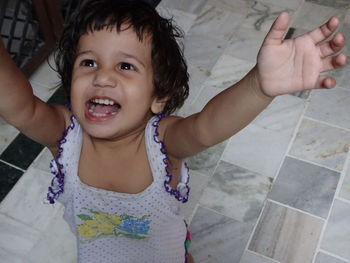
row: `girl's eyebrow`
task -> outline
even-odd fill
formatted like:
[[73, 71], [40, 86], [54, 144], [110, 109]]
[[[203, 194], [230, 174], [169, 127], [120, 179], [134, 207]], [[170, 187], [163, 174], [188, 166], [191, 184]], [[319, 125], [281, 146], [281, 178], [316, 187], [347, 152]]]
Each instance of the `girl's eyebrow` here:
[[76, 57], [77, 57], [87, 54], [92, 54], [93, 52], [89, 50], [85, 51], [82, 51], [77, 53]]
[[133, 55], [125, 52], [120, 51], [119, 53], [123, 56], [127, 58], [130, 58], [135, 60], [144, 67], [145, 67], [145, 65], [140, 59]]
[[[133, 55], [122, 51], [117, 52], [122, 55], [122, 56], [126, 58], [130, 58], [135, 60], [144, 67], [145, 67], [145, 65], [140, 59]], [[94, 52], [90, 50], [88, 50], [84, 51], [78, 52], [76, 57], [78, 58], [80, 56], [88, 54], [93, 54]]]

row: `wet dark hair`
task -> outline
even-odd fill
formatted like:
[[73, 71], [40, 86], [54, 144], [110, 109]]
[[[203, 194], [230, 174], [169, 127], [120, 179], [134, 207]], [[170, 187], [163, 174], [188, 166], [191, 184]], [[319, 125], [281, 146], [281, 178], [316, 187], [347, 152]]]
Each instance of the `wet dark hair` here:
[[89, 32], [102, 30], [106, 28], [115, 28], [119, 33], [127, 25], [134, 30], [140, 41], [149, 36], [151, 37], [152, 45], [151, 57], [153, 70], [153, 79], [155, 90], [155, 96], [159, 99], [164, 99], [166, 102], [162, 113], [168, 115], [174, 112], [177, 108], [181, 107], [188, 96], [189, 89], [188, 82], [189, 78], [187, 70], [187, 66], [183, 54], [183, 48], [178, 45], [177, 40], [183, 37], [183, 33], [177, 26], [172, 23], [172, 19], [166, 19], [160, 16], [154, 8], [141, 0], [87, 0], [72, 17], [63, 32], [55, 53], [55, 59], [57, 71], [61, 78], [61, 84], [69, 98], [73, 68], [76, 56], [78, 42], [81, 36]]

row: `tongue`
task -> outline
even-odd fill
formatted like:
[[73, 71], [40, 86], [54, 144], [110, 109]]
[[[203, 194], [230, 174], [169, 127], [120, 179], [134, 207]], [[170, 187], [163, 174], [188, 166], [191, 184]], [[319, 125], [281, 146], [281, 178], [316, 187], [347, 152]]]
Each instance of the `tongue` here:
[[106, 114], [110, 114], [114, 112], [117, 112], [118, 108], [117, 106], [113, 105], [101, 105], [99, 104], [95, 106], [93, 110], [96, 113]]

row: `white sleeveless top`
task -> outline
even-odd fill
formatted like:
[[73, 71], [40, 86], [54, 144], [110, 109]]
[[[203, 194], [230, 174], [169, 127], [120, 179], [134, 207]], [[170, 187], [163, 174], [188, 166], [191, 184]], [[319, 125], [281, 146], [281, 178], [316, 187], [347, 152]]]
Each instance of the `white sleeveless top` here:
[[185, 263], [187, 251], [185, 247], [187, 228], [183, 217], [179, 213], [179, 202], [187, 202], [189, 190], [188, 183], [189, 179], [187, 167], [183, 163], [177, 191], [170, 188], [171, 175], [167, 173], [167, 163], [168, 159], [163, 144], [158, 138], [157, 126], [162, 116], [155, 116], [148, 122], [145, 132], [145, 142], [149, 161], [153, 176], [153, 181], [143, 192], [136, 194], [119, 193], [96, 188], [84, 184], [78, 176], [78, 166], [82, 144], [82, 130], [76, 119], [72, 115], [71, 123], [59, 144], [59, 156], [51, 162], [51, 169], [54, 176], [47, 198], [49, 202], [53, 203], [58, 199], [65, 207], [64, 219], [68, 222], [73, 233], [77, 236], [78, 254], [78, 262], [89, 263]]

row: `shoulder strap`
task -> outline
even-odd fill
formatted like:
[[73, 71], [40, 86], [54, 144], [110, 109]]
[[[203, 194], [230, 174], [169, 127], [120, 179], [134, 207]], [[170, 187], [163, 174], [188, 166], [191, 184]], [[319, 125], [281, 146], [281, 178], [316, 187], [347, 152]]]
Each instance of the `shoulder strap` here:
[[66, 187], [66, 181], [70, 179], [66, 175], [76, 170], [79, 159], [82, 142], [82, 133], [81, 128], [79, 124], [72, 114], [71, 118], [71, 123], [68, 127], [64, 133], [62, 137], [58, 142], [59, 153], [50, 163], [51, 172], [54, 176], [54, 177], [48, 190], [47, 201], [52, 204], [57, 200], [58, 196], [64, 192], [64, 187]]
[[165, 115], [157, 115], [151, 118], [146, 127], [145, 135], [146, 147], [147, 152], [149, 161], [152, 171], [154, 180], [161, 182], [167, 192], [172, 195], [178, 200], [182, 202], [187, 202], [190, 189], [188, 185], [189, 179], [188, 169], [185, 163], [182, 164], [181, 175], [179, 179], [179, 183], [176, 190], [170, 187], [170, 183], [172, 179], [172, 175], [167, 171], [168, 163], [168, 156], [166, 152], [164, 143], [159, 138], [158, 127], [159, 123], [164, 116]]

